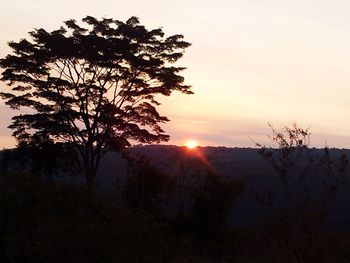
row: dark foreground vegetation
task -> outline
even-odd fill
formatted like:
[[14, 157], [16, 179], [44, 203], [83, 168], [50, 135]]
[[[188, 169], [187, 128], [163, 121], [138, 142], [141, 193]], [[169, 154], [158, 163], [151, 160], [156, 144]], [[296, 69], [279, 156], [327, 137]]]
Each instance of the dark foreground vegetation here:
[[259, 228], [244, 229], [231, 227], [224, 224], [223, 219], [222, 193], [205, 193], [206, 187], [196, 193], [195, 200], [190, 214], [168, 218], [163, 218], [142, 210], [123, 207], [110, 199], [92, 194], [89, 189], [43, 181], [38, 178], [3, 173], [1, 180], [6, 182], [1, 185], [0, 200], [1, 205], [0, 216], [0, 250], [1, 262], [350, 262], [350, 235], [324, 229], [319, 223], [319, 215], [309, 216], [299, 215], [298, 221], [291, 221], [287, 214], [283, 214]]
[[[272, 137], [277, 144], [275, 149], [260, 145], [260, 155], [270, 163], [281, 186], [280, 191], [285, 197], [283, 204], [274, 209], [274, 197], [266, 193], [258, 193], [246, 186], [243, 182], [226, 178], [207, 167], [203, 170], [191, 169], [200, 165], [184, 153], [176, 176], [170, 176], [152, 166], [145, 157], [126, 155], [128, 162], [128, 178], [122, 186], [122, 195], [121, 199], [94, 190], [87, 186], [74, 186], [70, 184], [60, 183], [52, 177], [46, 176], [47, 166], [44, 170], [23, 168], [24, 173], [10, 171], [9, 166], [14, 164], [12, 156], [19, 160], [20, 154], [19, 149], [2, 156], [3, 164], [5, 159], [7, 171], [2, 173], [0, 179], [0, 262], [237, 262], [241, 263], [258, 262], [350, 262], [350, 234], [347, 230], [329, 226], [328, 221], [332, 205], [343, 180], [347, 175], [347, 156], [340, 156], [339, 160], [332, 159], [326, 147], [322, 156], [313, 156], [307, 145], [308, 131], [293, 127], [279, 131], [273, 130]], [[271, 206], [275, 211], [264, 219], [261, 224], [245, 227], [231, 224], [229, 218], [236, 201], [244, 191], [250, 191], [256, 198], [256, 202], [262, 206]], [[62, 162], [59, 171], [64, 171]], [[30, 156], [27, 148], [25, 156]], [[190, 162], [192, 166], [188, 166], [186, 162]]]
[[[176, 186], [174, 182], [144, 165], [142, 173], [132, 175], [125, 186], [123, 203], [113, 198], [92, 192], [90, 187], [74, 186], [47, 180], [39, 176], [5, 173], [1, 174], [0, 211], [0, 250], [2, 262], [202, 262], [206, 260], [217, 262], [232, 254], [231, 242], [226, 242], [225, 232], [224, 221], [235, 197], [242, 190], [242, 185], [234, 182], [226, 183], [221, 176], [207, 174], [189, 193], [192, 202], [189, 214], [181, 210], [172, 217], [161, 216], [159, 207], [164, 190]], [[141, 185], [140, 177], [147, 182]], [[137, 190], [143, 186], [143, 191]]]

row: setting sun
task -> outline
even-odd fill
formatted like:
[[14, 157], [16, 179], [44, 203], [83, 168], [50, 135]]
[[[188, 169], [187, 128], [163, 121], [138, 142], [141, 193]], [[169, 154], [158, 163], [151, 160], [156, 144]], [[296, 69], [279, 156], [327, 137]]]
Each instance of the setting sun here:
[[190, 148], [188, 149], [193, 149], [197, 147], [198, 146], [198, 142], [194, 140], [188, 140], [186, 143], [186, 147]]

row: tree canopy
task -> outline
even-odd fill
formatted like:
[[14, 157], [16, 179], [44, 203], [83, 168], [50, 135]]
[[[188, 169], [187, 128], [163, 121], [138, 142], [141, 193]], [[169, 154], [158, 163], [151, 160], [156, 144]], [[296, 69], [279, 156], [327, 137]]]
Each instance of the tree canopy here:
[[88, 182], [93, 182], [100, 158], [108, 148], [119, 151], [130, 145], [130, 140], [142, 143], [151, 143], [165, 141], [170, 138], [159, 125], [169, 120], [157, 111], [158, 95], [168, 96], [174, 91], [191, 94], [190, 86], [184, 84], [184, 79], [181, 73], [185, 68], [174, 66], [175, 62], [182, 57], [184, 50], [191, 45], [183, 39], [183, 35], [173, 35], [166, 38], [161, 28], [149, 30], [139, 23], [138, 18], [132, 17], [125, 22], [106, 18], [98, 19], [87, 15], [80, 23], [72, 19], [64, 22], [64, 26], [56, 30], [49, 32], [42, 28], [29, 32], [30, 38], [8, 43], [13, 52], [0, 60], [0, 66], [3, 70], [2, 79], [11, 87], [0, 93], [6, 104], [15, 109], [30, 108], [29, 113], [15, 116], [9, 128], [14, 130], [13, 135], [21, 142], [29, 142], [34, 138], [48, 139], [61, 143], [65, 143], [78, 150], [81, 155]]

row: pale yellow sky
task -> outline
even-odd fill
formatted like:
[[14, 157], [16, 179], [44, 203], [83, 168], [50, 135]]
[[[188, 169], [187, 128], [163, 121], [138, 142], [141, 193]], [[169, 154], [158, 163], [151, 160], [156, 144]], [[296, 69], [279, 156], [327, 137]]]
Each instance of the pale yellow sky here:
[[[40, 27], [55, 29], [61, 25], [62, 21], [72, 18], [79, 19], [87, 15], [99, 17], [109, 17], [124, 20], [133, 15], [138, 16], [143, 24], [150, 28], [161, 27], [167, 35], [178, 33], [184, 34], [186, 40], [192, 43], [180, 63], [188, 68], [184, 73], [187, 83], [193, 86], [195, 95], [189, 96], [177, 94], [162, 100], [161, 112], [169, 117], [173, 121], [163, 127], [172, 137], [170, 144], [181, 144], [188, 138], [196, 139], [203, 145], [254, 146], [249, 137], [257, 141], [263, 141], [269, 132], [267, 123], [273, 123], [276, 127], [296, 122], [305, 127], [311, 127], [311, 144], [320, 148], [327, 142], [328, 146], [350, 148], [350, 106], [349, 102], [350, 96], [350, 1], [302, 0], [231, 0], [203, 1], [179, 0], [135, 1], [101, 0], [97, 1], [63, 0], [59, 1], [37, 0], [0, 0], [0, 57], [4, 56], [9, 50], [6, 45], [7, 41], [27, 37], [27, 32]], [[0, 103], [0, 148], [13, 146], [14, 142], [10, 137], [10, 132], [6, 127], [10, 122], [10, 111]]]

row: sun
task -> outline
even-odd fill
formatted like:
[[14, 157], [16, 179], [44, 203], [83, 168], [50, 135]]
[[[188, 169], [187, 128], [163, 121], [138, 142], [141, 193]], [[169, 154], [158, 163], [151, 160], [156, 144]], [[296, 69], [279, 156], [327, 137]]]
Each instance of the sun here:
[[197, 147], [198, 146], [198, 142], [194, 140], [189, 140], [187, 141], [186, 142], [186, 147], [190, 149], [193, 149]]

